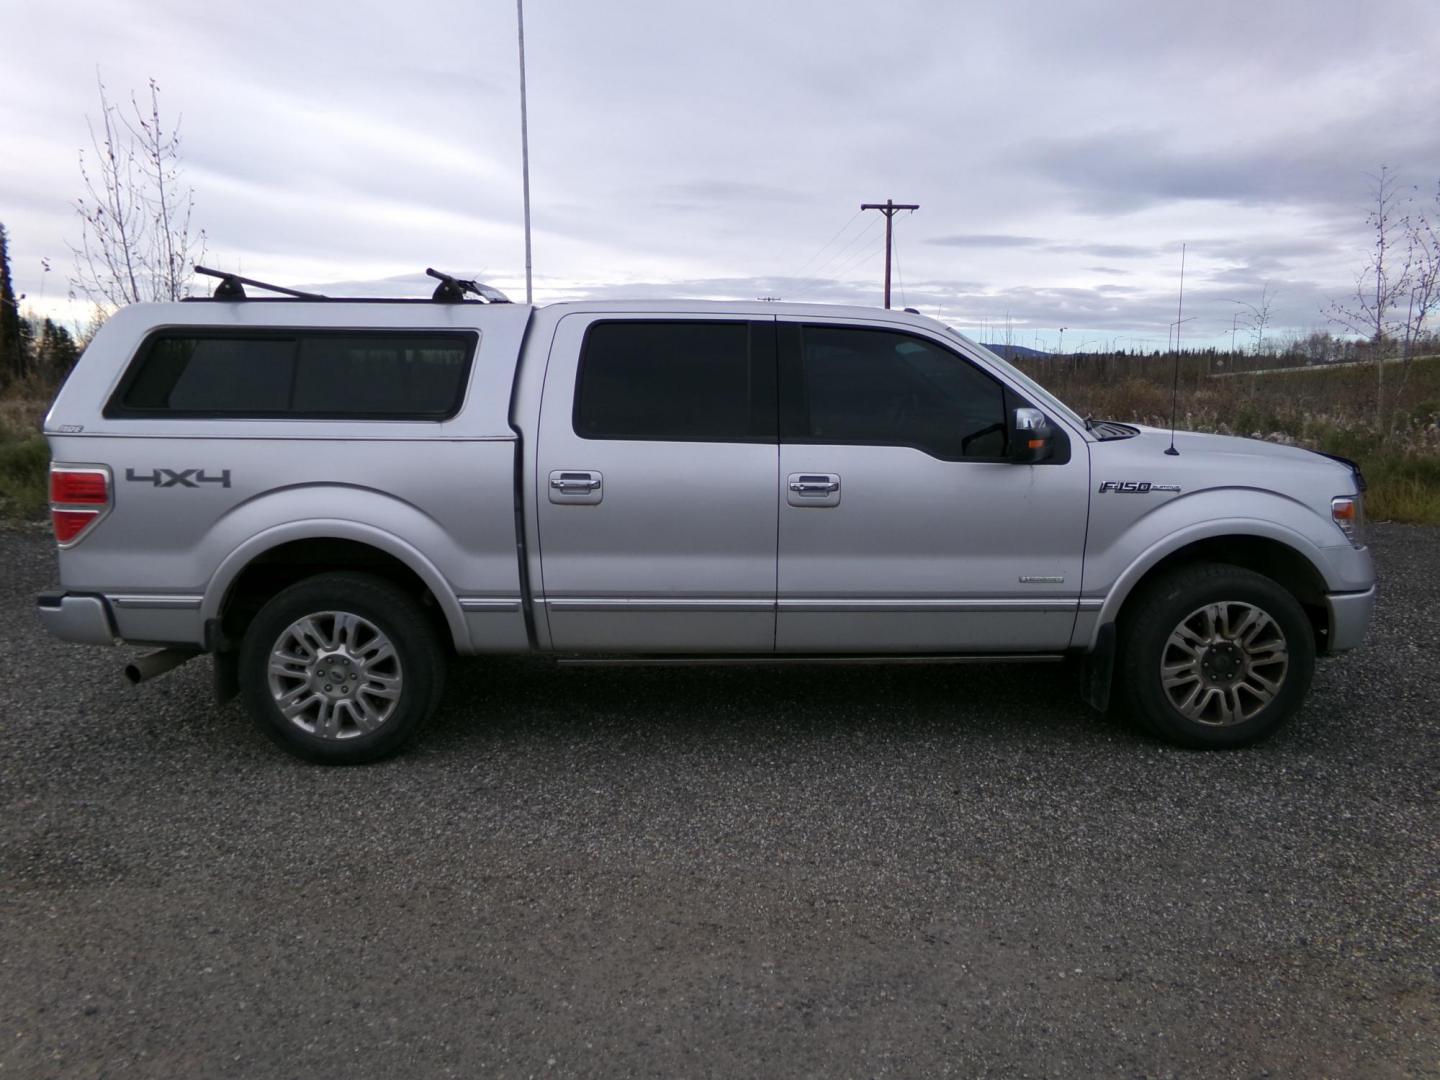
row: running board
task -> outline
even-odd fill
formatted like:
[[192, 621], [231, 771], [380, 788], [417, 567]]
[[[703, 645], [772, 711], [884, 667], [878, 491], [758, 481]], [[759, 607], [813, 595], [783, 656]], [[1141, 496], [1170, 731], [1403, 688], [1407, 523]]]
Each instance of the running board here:
[[570, 667], [615, 666], [718, 666], [783, 665], [907, 665], [1029, 663], [1055, 663], [1065, 660], [1064, 654], [974, 654], [898, 655], [860, 655], [856, 656], [794, 655], [639, 656], [596, 657], [592, 656], [564, 656], [554, 659], [558, 665]]

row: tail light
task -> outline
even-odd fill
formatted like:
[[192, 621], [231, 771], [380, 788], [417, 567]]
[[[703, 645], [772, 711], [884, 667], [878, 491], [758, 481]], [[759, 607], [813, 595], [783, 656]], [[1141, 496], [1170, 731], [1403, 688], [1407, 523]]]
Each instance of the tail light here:
[[50, 473], [50, 494], [52, 525], [57, 544], [63, 548], [74, 545], [109, 512], [112, 504], [112, 480], [109, 468], [102, 465], [72, 465], [52, 462]]

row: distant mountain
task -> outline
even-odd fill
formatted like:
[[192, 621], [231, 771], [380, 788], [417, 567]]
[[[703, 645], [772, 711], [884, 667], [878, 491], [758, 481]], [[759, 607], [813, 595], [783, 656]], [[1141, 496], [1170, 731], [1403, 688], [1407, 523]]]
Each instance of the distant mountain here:
[[986, 348], [1007, 360], [1019, 359], [1048, 358], [1054, 354], [1019, 345], [1009, 345], [994, 343], [982, 343]]

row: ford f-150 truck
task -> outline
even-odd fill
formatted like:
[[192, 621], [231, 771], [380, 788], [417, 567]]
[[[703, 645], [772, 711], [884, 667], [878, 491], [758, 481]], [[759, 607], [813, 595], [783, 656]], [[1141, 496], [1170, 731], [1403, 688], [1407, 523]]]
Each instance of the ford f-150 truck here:
[[1098, 708], [1114, 701], [1163, 738], [1192, 747], [1238, 747], [1266, 735], [1301, 706], [1317, 658], [1360, 643], [1376, 596], [1363, 519], [1363, 479], [1353, 463], [1282, 445], [1084, 419], [1011, 365], [945, 325], [913, 313], [832, 306], [684, 301], [516, 305], [481, 287], [482, 303], [447, 279], [433, 300], [250, 299], [229, 279], [211, 300], [123, 307], [100, 329], [45, 419], [60, 586], [37, 599], [41, 623], [66, 642], [159, 645], [127, 669], [136, 681], [203, 653], [213, 654], [220, 695], [240, 693], [259, 725], [283, 747], [314, 762], [360, 762], [396, 751], [437, 708], [450, 655], [542, 653], [589, 662], [1031, 661], [1083, 657], [1083, 694]]

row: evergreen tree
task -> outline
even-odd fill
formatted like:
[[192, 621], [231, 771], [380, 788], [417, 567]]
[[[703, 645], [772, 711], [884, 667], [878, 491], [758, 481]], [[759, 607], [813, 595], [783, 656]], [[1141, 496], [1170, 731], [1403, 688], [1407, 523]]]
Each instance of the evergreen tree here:
[[27, 351], [23, 342], [18, 301], [13, 289], [8, 250], [8, 237], [4, 226], [0, 223], [0, 377], [15, 379], [23, 378], [26, 372]]
[[79, 355], [79, 349], [69, 331], [63, 326], [58, 325], [49, 318], [45, 318], [41, 324], [32, 351], [35, 362], [35, 369], [48, 384], [59, 385], [69, 373]]

